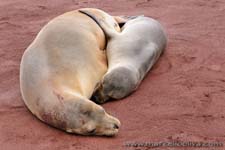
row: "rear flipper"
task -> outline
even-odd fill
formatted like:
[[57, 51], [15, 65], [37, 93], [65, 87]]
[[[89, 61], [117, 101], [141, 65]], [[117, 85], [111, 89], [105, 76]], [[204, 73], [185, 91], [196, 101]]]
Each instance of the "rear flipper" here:
[[[80, 12], [88, 16], [94, 20], [99, 26], [103, 31], [107, 37], [108, 39], [119, 35], [120, 31], [119, 33], [116, 29], [115, 31], [115, 26], [112, 26], [106, 22], [106, 18], [102, 18], [96, 17], [96, 16], [86, 9], [79, 9], [79, 13]], [[121, 29], [123, 25], [128, 21], [134, 19], [138, 17], [142, 17], [145, 15], [140, 15], [136, 16], [115, 16], [113, 17], [120, 27]]]
[[136, 88], [138, 83], [138, 80], [135, 73], [130, 69], [126, 67], [116, 67], [116, 68], [107, 73], [103, 78], [103, 80], [101, 86], [96, 92], [93, 97], [94, 97], [94, 101], [98, 103], [103, 103], [110, 99], [110, 98], [117, 99], [121, 99], [127, 96], [133, 92]]
[[103, 31], [107, 37], [108, 38], [110, 38], [116, 35], [117, 33], [118, 35], [118, 33], [113, 26], [110, 26], [104, 19], [106, 18], [99, 18], [97, 17], [93, 14], [87, 10], [83, 9], [79, 9], [79, 13], [80, 12], [88, 16], [94, 20], [99, 26]]

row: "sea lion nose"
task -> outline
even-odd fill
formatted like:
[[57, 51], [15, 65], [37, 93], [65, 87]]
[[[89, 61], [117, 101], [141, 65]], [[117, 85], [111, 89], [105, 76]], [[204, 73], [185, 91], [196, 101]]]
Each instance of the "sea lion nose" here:
[[119, 129], [119, 126], [116, 124], [114, 124], [113, 128], [115, 129]]

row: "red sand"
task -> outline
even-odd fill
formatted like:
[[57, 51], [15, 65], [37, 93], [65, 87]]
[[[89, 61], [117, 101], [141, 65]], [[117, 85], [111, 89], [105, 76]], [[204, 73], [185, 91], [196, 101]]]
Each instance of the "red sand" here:
[[[225, 142], [225, 136], [225, 36], [225, 0], [153, 0], [121, 0], [117, 2], [114, 0], [109, 0], [106, 2], [89, 0], [80, 2], [73, 0], [48, 0], [48, 2], [41, 0], [2, 0], [0, 3], [0, 79], [0, 150], [42, 150], [46, 149], [63, 150], [61, 149], [72, 150], [78, 149], [87, 150], [95, 150], [97, 149], [106, 150], [110, 149], [115, 150], [133, 149], [124, 147], [124, 142], [133, 141], [145, 142], [178, 140], [179, 141], [199, 141], [212, 142], [216, 141]], [[145, 79], [138, 90], [130, 96], [122, 100], [107, 103], [103, 105], [107, 111], [120, 119], [122, 123], [118, 136], [112, 138], [100, 137], [89, 137], [67, 134], [54, 128], [50, 127], [36, 119], [26, 108], [21, 98], [19, 87], [19, 66], [21, 57], [25, 49], [32, 41], [40, 29], [50, 20], [54, 17], [63, 13], [81, 7], [95, 7], [103, 9], [113, 15], [132, 15], [143, 14], [157, 19], [163, 24], [167, 31], [169, 40], [167, 49], [154, 68]]]

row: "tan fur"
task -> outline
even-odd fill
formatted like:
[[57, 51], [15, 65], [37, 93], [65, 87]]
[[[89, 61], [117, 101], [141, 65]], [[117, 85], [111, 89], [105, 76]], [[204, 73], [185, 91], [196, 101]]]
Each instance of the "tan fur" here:
[[[96, 86], [100, 81], [102, 77], [107, 71], [107, 65], [105, 52], [103, 50], [106, 45], [105, 37], [103, 32], [99, 26], [92, 19], [86, 15], [81, 13], [76, 10], [64, 14], [55, 18], [45, 25], [31, 44], [25, 51], [21, 61], [20, 76], [20, 82], [22, 97], [29, 110], [41, 120], [53, 126], [68, 132], [86, 135], [104, 135], [111, 136], [116, 134], [120, 125], [119, 120], [107, 114], [102, 107], [89, 100]], [[106, 20], [109, 26], [113, 27], [116, 22], [111, 16], [100, 10], [88, 8], [87, 10], [93, 13], [93, 14]]]

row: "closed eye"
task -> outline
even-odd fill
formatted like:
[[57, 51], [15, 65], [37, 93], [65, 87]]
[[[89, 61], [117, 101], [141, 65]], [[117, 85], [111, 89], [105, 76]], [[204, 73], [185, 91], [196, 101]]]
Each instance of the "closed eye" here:
[[96, 128], [93, 129], [87, 132], [90, 134], [94, 134], [96, 130]]

